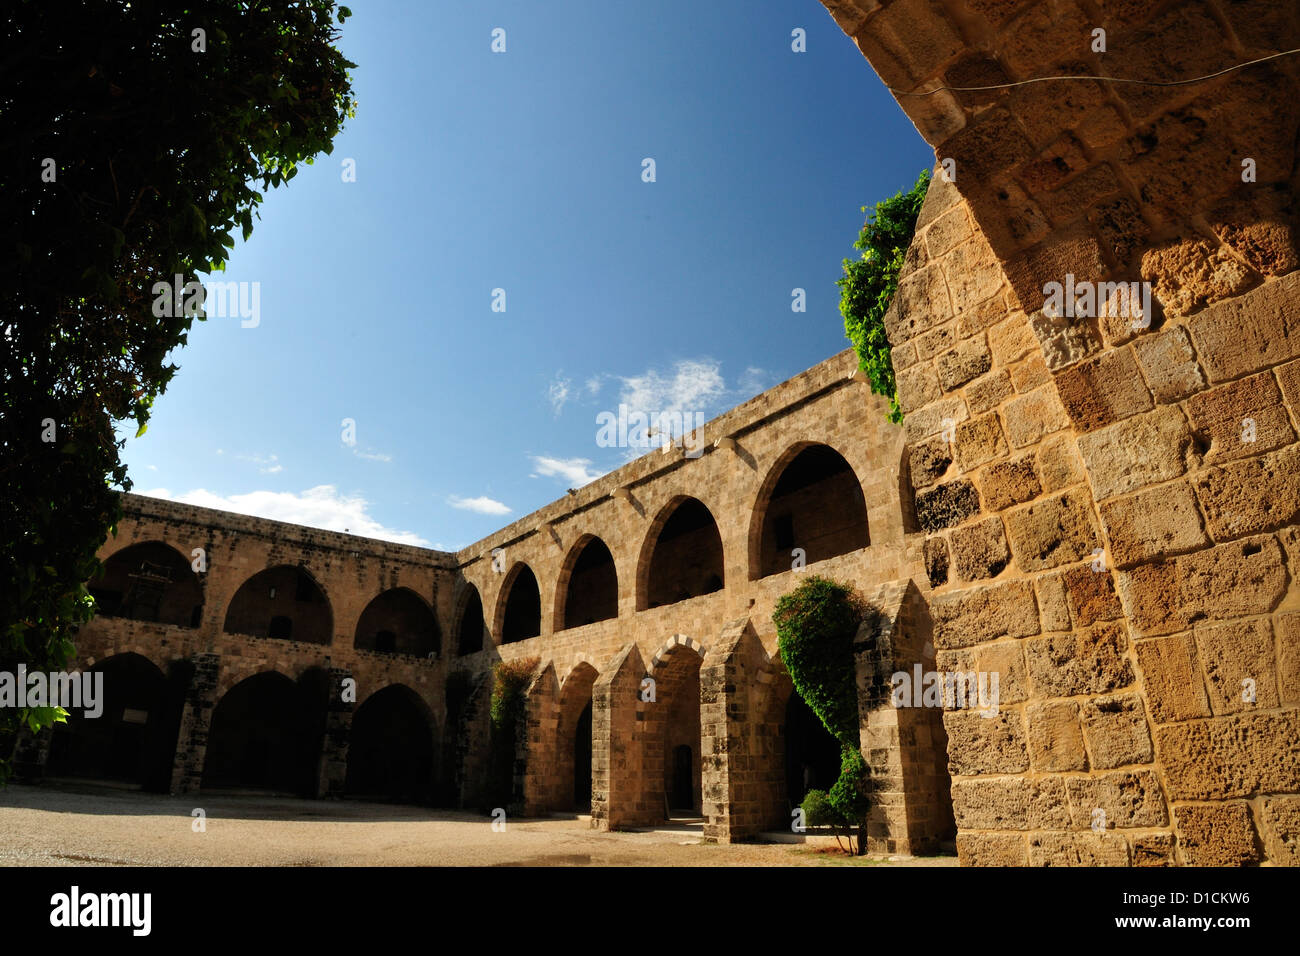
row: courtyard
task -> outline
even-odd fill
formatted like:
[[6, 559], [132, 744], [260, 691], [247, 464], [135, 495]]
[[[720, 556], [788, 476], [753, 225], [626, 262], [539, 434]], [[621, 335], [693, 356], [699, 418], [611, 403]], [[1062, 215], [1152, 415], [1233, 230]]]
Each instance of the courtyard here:
[[[603, 832], [591, 830], [588, 816], [570, 815], [506, 822], [504, 831], [494, 830], [491, 818], [473, 813], [349, 801], [320, 801], [237, 793], [181, 798], [90, 785], [37, 787], [13, 785], [0, 792], [0, 866], [51, 866], [817, 866], [822, 865], [957, 866], [956, 855], [921, 857], [847, 856], [834, 851], [834, 838], [814, 836], [804, 843], [704, 843], [701, 824], [672, 822], [655, 829]], [[195, 808], [204, 810], [205, 832], [195, 832]]]

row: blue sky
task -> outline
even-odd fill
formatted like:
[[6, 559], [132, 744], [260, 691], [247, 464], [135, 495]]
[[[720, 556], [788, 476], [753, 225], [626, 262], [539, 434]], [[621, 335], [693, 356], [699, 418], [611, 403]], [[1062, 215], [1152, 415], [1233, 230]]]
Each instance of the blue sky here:
[[[222, 280], [259, 284], [258, 321], [208, 313], [173, 359], [181, 366], [143, 437], [128, 439], [125, 455], [136, 492], [454, 551], [642, 453], [597, 445], [597, 414], [619, 407], [711, 417], [846, 347], [835, 282], [864, 218], [859, 208], [909, 186], [934, 157], [855, 47], [816, 0], [788, 3], [437, 3], [357, 0], [339, 46], [353, 63], [358, 109], [327, 155], [266, 198], [251, 238], [236, 245]], [[806, 312], [791, 311], [794, 288], [806, 289]], [[806, 53], [790, 49], [795, 28], [806, 30]], [[495, 28], [505, 29], [505, 53], [490, 50]], [[356, 182], [343, 182], [342, 162], [355, 159]], [[642, 181], [645, 158], [654, 159], [655, 182]], [[493, 289], [504, 289], [504, 311], [493, 311]]]

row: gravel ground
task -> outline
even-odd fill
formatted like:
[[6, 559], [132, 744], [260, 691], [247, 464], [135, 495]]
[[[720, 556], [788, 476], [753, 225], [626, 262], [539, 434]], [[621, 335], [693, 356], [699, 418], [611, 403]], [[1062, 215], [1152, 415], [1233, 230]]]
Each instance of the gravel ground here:
[[[182, 798], [82, 785], [12, 786], [0, 791], [0, 866], [137, 865], [150, 866], [362, 866], [371, 865], [534, 866], [569, 865], [655, 866], [956, 865], [955, 857], [850, 858], [825, 848], [826, 838], [816, 837], [806, 844], [759, 843], [724, 845], [702, 843], [700, 825], [673, 825], [654, 830], [602, 833], [591, 830], [586, 816], [508, 821], [504, 832], [494, 832], [489, 818], [469, 813], [346, 801], [317, 801], [253, 795], [211, 794]], [[194, 833], [192, 809], [205, 810], [206, 832]]]

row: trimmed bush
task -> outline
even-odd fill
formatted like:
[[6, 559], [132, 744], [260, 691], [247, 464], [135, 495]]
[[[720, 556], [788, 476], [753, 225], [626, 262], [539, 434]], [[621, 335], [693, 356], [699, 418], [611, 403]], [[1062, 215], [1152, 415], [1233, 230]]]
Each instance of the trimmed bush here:
[[[810, 791], [802, 805], [808, 825], [830, 825], [836, 828], [837, 843], [842, 835], [848, 838], [849, 852], [865, 852], [865, 821], [869, 808], [869, 770], [860, 752], [859, 718], [853, 646], [857, 631], [867, 612], [866, 605], [851, 587], [814, 574], [778, 601], [773, 615], [781, 654], [796, 691], [841, 745], [841, 774], [829, 792]], [[856, 849], [853, 834], [857, 833]]]

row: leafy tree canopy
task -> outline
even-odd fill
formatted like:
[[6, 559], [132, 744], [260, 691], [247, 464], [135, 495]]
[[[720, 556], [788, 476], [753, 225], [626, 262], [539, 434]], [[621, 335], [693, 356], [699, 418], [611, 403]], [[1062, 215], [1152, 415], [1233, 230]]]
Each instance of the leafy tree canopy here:
[[[94, 612], [85, 584], [100, 568], [94, 554], [121, 515], [116, 486], [130, 490], [115, 424], [132, 419], [143, 433], [153, 405], [177, 370], [167, 359], [199, 315], [154, 315], [154, 284], [222, 269], [237, 226], [247, 239], [264, 190], [286, 182], [330, 145], [354, 106], [348, 62], [334, 45], [349, 11], [330, 0], [10, 0], [0, 18], [0, 318], [4, 344], [0, 357], [0, 668], [62, 669], [73, 651], [72, 635]], [[0, 739], [11, 739], [20, 720], [37, 729], [53, 714], [0, 712]], [[0, 776], [7, 766], [8, 748], [0, 745]]]
[[879, 202], [868, 215], [854, 247], [863, 253], [859, 260], [843, 259], [844, 276], [836, 281], [841, 289], [840, 310], [844, 320], [846, 334], [858, 353], [861, 368], [868, 375], [873, 393], [887, 396], [891, 401], [890, 421], [901, 422], [902, 412], [897, 401], [891, 350], [883, 320], [895, 292], [904, 256], [914, 234], [916, 221], [930, 180], [930, 172], [924, 169], [911, 189]]

